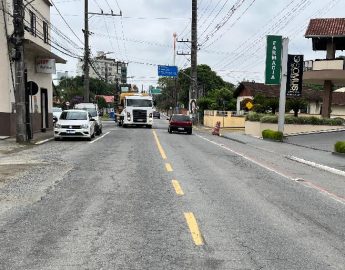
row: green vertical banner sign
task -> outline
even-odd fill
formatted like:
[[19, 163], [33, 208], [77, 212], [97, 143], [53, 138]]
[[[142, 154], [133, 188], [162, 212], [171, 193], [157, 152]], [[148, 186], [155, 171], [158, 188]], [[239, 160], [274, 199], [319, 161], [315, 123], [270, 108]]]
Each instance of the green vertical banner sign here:
[[276, 36], [271, 35], [267, 36], [267, 46], [266, 59], [265, 80], [265, 84], [270, 85], [279, 85], [281, 82], [282, 50], [282, 36]]

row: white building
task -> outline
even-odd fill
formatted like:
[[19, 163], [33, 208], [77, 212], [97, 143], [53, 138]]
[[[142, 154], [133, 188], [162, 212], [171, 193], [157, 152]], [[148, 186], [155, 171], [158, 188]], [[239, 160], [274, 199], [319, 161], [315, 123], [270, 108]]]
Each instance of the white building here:
[[[53, 96], [52, 77], [52, 73], [55, 73], [55, 63], [64, 63], [67, 61], [52, 53], [50, 43], [51, 38], [50, 27], [50, 12], [51, 2], [48, 0], [36, 0], [26, 6], [25, 11], [25, 27], [26, 29], [24, 39], [24, 62], [26, 74], [26, 82], [32, 81], [38, 85], [38, 92], [28, 98], [27, 107], [30, 108], [31, 115], [32, 132], [36, 132], [49, 130], [53, 128], [52, 113], [52, 100]], [[7, 42], [8, 38], [13, 32], [13, 26], [12, 17], [13, 9], [12, 0], [1, 0], [0, 3], [0, 98], [0, 136], [13, 136], [16, 134], [15, 111], [15, 99], [14, 95], [15, 77], [14, 63], [11, 58], [13, 47], [11, 43]]]
[[[123, 83], [126, 83], [127, 73], [127, 64], [118, 60], [106, 57], [106, 53], [99, 51], [96, 57], [92, 58], [91, 59], [90, 74], [89, 72], [91, 78], [99, 79], [101, 78], [105, 80], [110, 83], [115, 83], [116, 79]], [[84, 61], [79, 59], [77, 67], [77, 74], [81, 77], [83, 74], [83, 67]]]

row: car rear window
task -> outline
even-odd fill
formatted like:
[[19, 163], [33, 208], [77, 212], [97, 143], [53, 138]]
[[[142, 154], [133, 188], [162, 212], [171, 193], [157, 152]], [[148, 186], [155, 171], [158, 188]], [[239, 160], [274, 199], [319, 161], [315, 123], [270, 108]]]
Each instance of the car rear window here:
[[61, 113], [60, 119], [65, 120], [87, 120], [87, 112], [85, 112], [65, 111]]
[[177, 121], [191, 121], [189, 116], [183, 115], [173, 115], [172, 118], [172, 120]]

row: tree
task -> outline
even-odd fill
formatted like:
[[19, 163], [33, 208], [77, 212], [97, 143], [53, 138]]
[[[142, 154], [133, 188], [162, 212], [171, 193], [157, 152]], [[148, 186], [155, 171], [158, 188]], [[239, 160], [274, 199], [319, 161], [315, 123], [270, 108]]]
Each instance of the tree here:
[[288, 111], [293, 110], [294, 112], [294, 116], [297, 117], [300, 110], [306, 110], [308, 104], [306, 100], [301, 98], [289, 98], [286, 103], [287, 112]]
[[96, 98], [97, 104], [99, 109], [101, 110], [105, 108], [107, 108], [107, 103], [104, 97], [102, 96], [97, 96]]
[[[197, 65], [198, 79], [198, 85], [200, 89], [202, 89], [204, 96], [207, 96], [209, 92], [215, 89], [220, 89], [224, 88], [233, 89], [234, 85], [230, 83], [226, 82], [219, 76], [207, 65]], [[178, 77], [178, 83], [180, 87], [179, 96], [179, 101], [187, 107], [189, 102], [189, 91], [191, 84], [191, 68], [187, 68], [180, 71]]]

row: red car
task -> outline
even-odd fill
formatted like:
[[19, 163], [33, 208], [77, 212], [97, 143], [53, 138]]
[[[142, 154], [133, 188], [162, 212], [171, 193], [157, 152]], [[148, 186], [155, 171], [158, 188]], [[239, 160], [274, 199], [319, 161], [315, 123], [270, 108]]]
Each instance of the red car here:
[[171, 133], [174, 131], [179, 132], [186, 132], [191, 135], [192, 133], [192, 122], [189, 116], [180, 114], [173, 114], [170, 119], [169, 122], [168, 132]]

